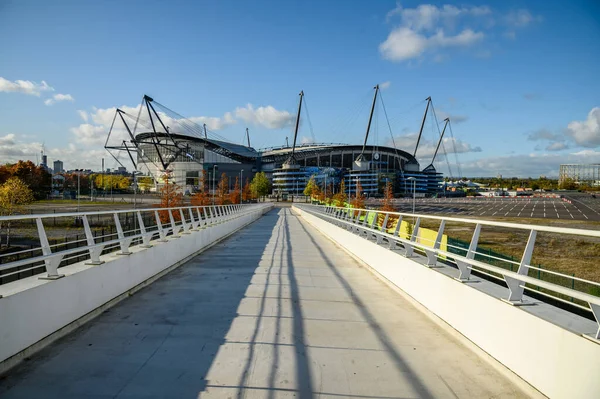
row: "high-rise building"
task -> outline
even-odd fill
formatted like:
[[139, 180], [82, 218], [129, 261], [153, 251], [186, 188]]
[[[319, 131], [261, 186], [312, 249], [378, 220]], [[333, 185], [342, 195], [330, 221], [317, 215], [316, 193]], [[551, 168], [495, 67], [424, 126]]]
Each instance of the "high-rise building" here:
[[64, 171], [63, 166], [63, 162], [59, 160], [55, 160], [53, 164], [54, 173], [61, 173]]

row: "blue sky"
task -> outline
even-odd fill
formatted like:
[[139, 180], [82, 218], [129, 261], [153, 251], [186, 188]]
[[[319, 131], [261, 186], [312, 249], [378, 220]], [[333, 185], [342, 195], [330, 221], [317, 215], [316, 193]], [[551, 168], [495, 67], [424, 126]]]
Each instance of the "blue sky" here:
[[[116, 106], [133, 111], [145, 93], [172, 110], [203, 124], [232, 141], [241, 142], [245, 127], [250, 129], [253, 147], [281, 145], [290, 136], [299, 90], [305, 90], [310, 119], [304, 113], [299, 141], [312, 141], [311, 127], [317, 142], [362, 143], [374, 84], [387, 87], [381, 91], [397, 146], [412, 153], [427, 96], [431, 96], [440, 122], [447, 115], [453, 120], [454, 146], [449, 136], [444, 143], [448, 153], [456, 149], [463, 176], [557, 176], [560, 162], [600, 162], [600, 84], [597, 71], [600, 64], [600, 4], [596, 1], [414, 2], [375, 1], [351, 2], [296, 1], [140, 2], [15, 1], [0, 0], [0, 162], [36, 158], [43, 143], [51, 160], [62, 159], [67, 168], [99, 168], [99, 158], [109, 158], [102, 148]], [[429, 163], [438, 133], [433, 123], [428, 121], [418, 155], [424, 166]], [[380, 104], [369, 143], [387, 145], [392, 141]], [[459, 174], [454, 155], [449, 156], [453, 176]], [[441, 156], [438, 167], [448, 174], [447, 162]]]

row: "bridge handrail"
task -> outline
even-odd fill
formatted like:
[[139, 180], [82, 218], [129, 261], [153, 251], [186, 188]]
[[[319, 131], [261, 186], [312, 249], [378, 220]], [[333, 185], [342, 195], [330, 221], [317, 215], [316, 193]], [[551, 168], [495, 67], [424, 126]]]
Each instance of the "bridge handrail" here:
[[[63, 277], [57, 270], [68, 255], [76, 255], [90, 260], [87, 264], [96, 265], [104, 263], [100, 258], [103, 253], [119, 250], [118, 254], [129, 255], [131, 246], [135, 243], [144, 247], [151, 247], [151, 241], [157, 239], [164, 242], [168, 236], [175, 236], [210, 227], [264, 208], [265, 204], [234, 204], [226, 205], [190, 206], [161, 208], [140, 208], [121, 210], [29, 215], [0, 216], [0, 223], [11, 221], [35, 221], [40, 247], [0, 255], [0, 271], [9, 271], [0, 277], [6, 277], [41, 268], [45, 268], [46, 275], [43, 279], [55, 279]], [[50, 245], [44, 221], [50, 218], [74, 218], [82, 221], [85, 239]], [[111, 228], [115, 227], [116, 233], [100, 236], [94, 235], [89, 221], [89, 217], [113, 215]], [[124, 231], [119, 215], [132, 212], [137, 224], [136, 228]], [[152, 212], [155, 224], [147, 225], [141, 214]], [[30, 252], [32, 257], [1, 263], [3, 259], [19, 256]], [[95, 240], [115, 236], [116, 238], [101, 242]], [[66, 250], [57, 250], [58, 246], [67, 246]], [[87, 241], [87, 245], [78, 246], [83, 241]], [[78, 245], [76, 248], [68, 248], [72, 244]], [[42, 254], [35, 257], [35, 251]]]
[[[405, 257], [412, 256], [415, 248], [424, 252], [427, 257], [427, 266], [435, 266], [439, 256], [453, 259], [460, 272], [458, 280], [464, 282], [469, 281], [472, 268], [501, 275], [508, 287], [508, 297], [502, 299], [510, 303], [519, 305], [524, 303], [523, 296], [527, 283], [587, 303], [589, 307], [577, 306], [592, 313], [598, 324], [598, 330], [595, 335], [594, 339], [600, 339], [600, 297], [533, 277], [528, 275], [537, 232], [541, 231], [595, 237], [600, 237], [600, 232], [589, 230], [533, 225], [522, 225], [510, 223], [456, 218], [418, 214], [381, 211], [374, 209], [359, 209], [340, 207], [330, 207], [319, 205], [300, 204], [296, 206], [303, 210], [332, 223], [359, 233], [367, 238], [375, 236], [379, 244], [382, 239], [386, 239], [391, 247], [401, 243], [406, 250]], [[474, 259], [481, 226], [489, 226], [515, 228], [530, 231], [530, 235], [517, 271], [515, 272]], [[463, 256], [440, 249], [445, 222], [474, 223], [475, 227], [469, 248]], [[437, 236], [432, 246], [417, 242], [419, 227], [421, 219], [431, 219], [440, 221], [440, 227], [437, 232]], [[413, 231], [409, 238], [403, 238], [399, 236], [399, 225], [404, 217], [414, 218]], [[389, 233], [386, 224], [390, 214], [398, 217], [398, 224], [393, 235]], [[378, 214], [386, 215], [381, 228], [374, 228]], [[367, 225], [367, 219], [369, 212], [374, 214], [372, 225]], [[598, 282], [582, 279], [577, 279], [591, 285], [600, 286]], [[563, 299], [543, 292], [543, 295], [565, 302]], [[556, 272], [552, 273], [571, 278], [571, 276]], [[355, 212], [360, 212], [355, 218]], [[362, 215], [366, 217], [360, 221]]]

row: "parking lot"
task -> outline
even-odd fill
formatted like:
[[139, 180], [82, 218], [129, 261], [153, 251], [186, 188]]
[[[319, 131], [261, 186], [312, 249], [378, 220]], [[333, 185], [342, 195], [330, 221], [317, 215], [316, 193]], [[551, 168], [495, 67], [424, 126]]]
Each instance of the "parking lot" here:
[[[415, 213], [479, 217], [500, 217], [523, 218], [558, 219], [589, 221], [600, 221], [600, 199], [596, 199], [589, 196], [570, 196], [566, 198], [556, 198], [496, 197], [492, 198], [478, 197], [426, 199], [415, 199]], [[412, 212], [413, 202], [411, 198], [395, 199], [395, 205], [399, 212]], [[369, 201], [369, 205], [376, 205]]]

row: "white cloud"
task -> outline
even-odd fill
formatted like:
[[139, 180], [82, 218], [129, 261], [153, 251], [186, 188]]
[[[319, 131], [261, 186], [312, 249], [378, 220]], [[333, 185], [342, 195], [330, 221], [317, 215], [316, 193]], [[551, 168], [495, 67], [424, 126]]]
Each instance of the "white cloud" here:
[[383, 57], [383, 58], [394, 61], [400, 61], [418, 57], [424, 52], [427, 47], [427, 38], [421, 35], [409, 28], [405, 27], [400, 27], [393, 30], [385, 41], [379, 45], [379, 50]]
[[16, 143], [15, 140], [15, 134], [7, 134], [4, 136], [0, 136], [0, 146], [8, 146], [13, 145]]
[[77, 111], [79, 115], [84, 122], [88, 122], [89, 117], [87, 111], [83, 110], [79, 110]]
[[494, 176], [500, 174], [506, 177], [536, 177], [541, 175], [558, 177], [559, 164], [578, 163], [595, 163], [600, 156], [600, 151], [587, 150], [570, 153], [541, 153], [521, 154], [506, 156], [481, 158], [473, 161], [461, 163], [461, 168], [465, 176], [471, 177]]
[[36, 96], [40, 96], [42, 92], [51, 91], [55, 90], [44, 81], [41, 81], [41, 83], [37, 83], [32, 81], [23, 80], [19, 80], [11, 81], [4, 78], [0, 76], [0, 92], [16, 92]]
[[525, 27], [535, 22], [542, 22], [542, 16], [535, 16], [531, 14], [528, 10], [524, 9], [517, 9], [519, 10], [514, 10], [510, 12], [505, 18], [506, 23], [510, 26], [520, 28]]
[[[475, 146], [455, 138], [445, 137], [442, 142], [446, 153], [449, 154], [458, 153], [481, 152], [482, 150], [480, 146]], [[396, 148], [406, 151], [412, 154], [416, 144], [418, 133], [413, 132], [405, 135], [394, 137], [393, 143], [391, 139], [385, 144], [391, 146], [396, 145]], [[417, 153], [418, 161], [429, 163], [435, 151], [437, 145], [437, 141], [434, 142], [421, 136]], [[438, 157], [442, 156], [444, 151], [441, 147], [438, 153]]]
[[244, 108], [236, 107], [235, 114], [236, 118], [241, 119], [246, 122], [269, 129], [280, 129], [284, 127], [292, 125], [294, 123], [296, 116], [286, 111], [281, 111], [276, 109], [270, 105], [266, 107], [262, 106], [255, 109], [252, 104], [247, 104]]
[[208, 130], [221, 130], [232, 125], [237, 123], [231, 112], [227, 112], [221, 117], [206, 117], [202, 116], [189, 118], [191, 121], [200, 125], [206, 124]]
[[548, 151], [560, 151], [569, 148], [567, 144], [563, 142], [555, 142], [548, 144], [545, 149]]
[[71, 132], [75, 137], [76, 142], [87, 145], [97, 145], [104, 144], [107, 138], [108, 130], [105, 126], [92, 125], [87, 123], [78, 126], [70, 129]]
[[600, 145], [600, 107], [594, 107], [588, 114], [586, 121], [574, 121], [568, 124], [567, 129], [567, 135], [571, 137], [578, 145], [585, 147], [596, 147]]
[[[423, 57], [429, 53], [435, 62], [440, 62], [446, 59], [448, 51], [453, 48], [467, 48], [472, 47], [481, 42], [489, 35], [483, 31], [489, 31], [499, 22], [502, 26], [511, 28], [504, 35], [508, 37], [516, 37], [515, 29], [522, 28], [542, 18], [532, 15], [528, 10], [522, 9], [513, 11], [503, 16], [495, 12], [489, 6], [461, 7], [450, 5], [439, 6], [428, 4], [422, 4], [414, 8], [404, 8], [400, 5], [386, 14], [387, 22], [399, 18], [399, 23], [392, 29], [386, 40], [379, 44], [380, 53], [384, 59], [400, 62]], [[488, 54], [490, 50], [476, 52], [475, 55]]]
[[381, 90], [385, 90], [388, 89], [391, 85], [391, 81], [386, 81], [382, 83], [379, 86]]
[[442, 121], [447, 118], [449, 118], [452, 125], [453, 124], [458, 124], [466, 122], [469, 118], [469, 117], [465, 115], [455, 114], [451, 114], [446, 112], [442, 110], [437, 110], [437, 115], [440, 121]]
[[65, 101], [69, 101], [73, 102], [74, 98], [69, 94], [62, 94], [58, 93], [60, 94], [56, 94], [51, 98], [45, 100], [44, 103], [49, 106], [57, 102]]

